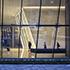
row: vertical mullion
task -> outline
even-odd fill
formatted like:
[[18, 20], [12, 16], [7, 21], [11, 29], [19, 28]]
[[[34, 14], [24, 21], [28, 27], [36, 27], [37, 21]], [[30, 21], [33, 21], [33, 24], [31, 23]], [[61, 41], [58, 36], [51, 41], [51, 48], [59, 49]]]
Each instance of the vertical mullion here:
[[[39, 28], [41, 17], [41, 12], [42, 0], [40, 0], [40, 7], [39, 12], [38, 23], [37, 35], [36, 44], [36, 50], [38, 46], [39, 36]], [[35, 53], [35, 59], [37, 57], [37, 53]]]
[[10, 27], [11, 33], [11, 48], [12, 46], [12, 26]]
[[21, 29], [22, 17], [22, 10], [23, 4], [23, 0], [21, 0], [20, 11], [20, 21], [19, 32], [19, 42], [18, 53], [18, 59], [20, 56], [20, 41], [21, 43], [20, 39], [21, 33]]
[[[54, 39], [54, 43], [52, 53], [52, 58], [54, 58], [54, 51], [56, 43], [57, 34], [58, 30], [58, 26], [56, 26], [55, 35]], [[59, 1], [59, 5], [58, 12], [56, 25], [60, 24], [59, 23], [59, 20], [60, 12], [61, 0]]]
[[[69, 28], [65, 26], [65, 46], [66, 51], [65, 56], [67, 56], [67, 36], [66, 38], [67, 34], [67, 28]], [[65, 9], [65, 17], [68, 17], [66, 15], [66, 8]], [[66, 26], [66, 18], [65, 19], [65, 24]], [[65, 8], [66, 6], [66, 4], [65, 2]], [[64, 1], [66, 2], [67, 0]], [[70, 27], [70, 26], [69, 25], [69, 27]]]
[[3, 16], [4, 18], [4, 0], [2, 0], [2, 19], [1, 23], [2, 21], [1, 32], [1, 58], [3, 58], [3, 48], [2, 43], [3, 45], [3, 22], [4, 24], [3, 20], [4, 22]]

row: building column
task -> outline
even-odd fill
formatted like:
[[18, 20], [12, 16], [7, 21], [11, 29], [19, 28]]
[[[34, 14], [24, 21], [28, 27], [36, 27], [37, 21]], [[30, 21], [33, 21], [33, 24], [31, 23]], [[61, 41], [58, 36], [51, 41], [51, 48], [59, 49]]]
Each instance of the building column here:
[[[1, 15], [2, 7], [1, 9], [2, 5], [1, 0], [0, 1], [0, 25], [1, 23]], [[1, 49], [1, 26], [0, 28], [0, 51]]]
[[[66, 54], [67, 57], [70, 57], [70, 27], [65, 27], [65, 46], [67, 51]], [[70, 25], [70, 0], [65, 0], [65, 23], [66, 25]]]

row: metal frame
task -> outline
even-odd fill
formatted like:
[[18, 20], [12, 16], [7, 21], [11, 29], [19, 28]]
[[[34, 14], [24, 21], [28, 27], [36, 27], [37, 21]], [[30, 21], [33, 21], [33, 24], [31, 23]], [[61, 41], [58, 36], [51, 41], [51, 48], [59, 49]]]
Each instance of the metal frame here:
[[[38, 24], [37, 25], [21, 25], [22, 22], [22, 7], [23, 7], [23, 0], [21, 0], [21, 6], [20, 6], [20, 10], [21, 10], [20, 12], [20, 25], [4, 25], [4, 22], [3, 21], [5, 20], [3, 18], [4, 17], [4, 0], [2, 0], [2, 24], [0, 26], [1, 28], [2, 35], [3, 35], [3, 31], [2, 31], [4, 26], [6, 26], [8, 27], [11, 26], [11, 27], [16, 27], [16, 26], [19, 27], [20, 30], [20, 34], [19, 34], [19, 42], [20, 42], [21, 29], [22, 27], [31, 27], [31, 26], [36, 26], [38, 29], [37, 30], [36, 50], [38, 46], [38, 39], [39, 39], [39, 29], [40, 27], [55, 27], [56, 28], [56, 31], [55, 31], [54, 46], [53, 46], [53, 49], [55, 49], [56, 38], [57, 38], [57, 31], [58, 31], [58, 27], [70, 27], [70, 25], [58, 25], [58, 22], [59, 22], [59, 15], [60, 15], [60, 6], [61, 6], [61, 0], [60, 0], [60, 2], [59, 2], [59, 9], [58, 9], [57, 21], [55, 25], [43, 25], [43, 24], [40, 24], [40, 18], [41, 18], [41, 6], [42, 6], [42, 0], [40, 0], [39, 18], [38, 18]], [[29, 58], [28, 59], [25, 59], [23, 58], [23, 59], [19, 58], [19, 55], [20, 55], [20, 48], [18, 48], [18, 58], [10, 58], [10, 59], [9, 58], [3, 58], [3, 47], [2, 47], [2, 44], [1, 44], [1, 58], [0, 58], [0, 63], [29, 63], [30, 64], [30, 63], [33, 63], [33, 64], [36, 63], [39, 64], [39, 63], [70, 63], [70, 58], [66, 58], [64, 59], [64, 58], [60, 58], [60, 59], [59, 58], [56, 59], [56, 58], [54, 58], [54, 51], [52, 50], [53, 55], [52, 54], [53, 58], [49, 58], [48, 59], [46, 58], [46, 59], [43, 58], [42, 59], [40, 58], [40, 59], [37, 59], [36, 57], [37, 57], [37, 53], [35, 53], [35, 58], [34, 59], [31, 58], [29, 59]], [[1, 37], [1, 43], [2, 43], [3, 36]], [[2, 59], [1, 58], [2, 58]], [[19, 58], [19, 59], [18, 58]], [[13, 61], [13, 62], [12, 62]]]

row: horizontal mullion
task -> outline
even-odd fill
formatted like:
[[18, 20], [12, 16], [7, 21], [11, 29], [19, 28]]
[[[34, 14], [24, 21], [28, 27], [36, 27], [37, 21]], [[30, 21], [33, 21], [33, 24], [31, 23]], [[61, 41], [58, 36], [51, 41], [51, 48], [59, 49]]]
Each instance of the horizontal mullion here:
[[39, 24], [41, 25], [0, 25], [0, 27], [3, 26], [22, 26], [20, 27], [27, 26], [34, 26], [39, 27], [37, 26], [42, 27], [70, 27], [70, 25], [45, 25]]

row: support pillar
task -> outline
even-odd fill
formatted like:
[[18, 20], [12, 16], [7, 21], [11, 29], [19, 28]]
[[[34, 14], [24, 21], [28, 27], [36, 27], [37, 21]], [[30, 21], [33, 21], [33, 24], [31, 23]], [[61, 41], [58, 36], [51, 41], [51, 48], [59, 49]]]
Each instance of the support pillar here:
[[[65, 27], [65, 46], [67, 51], [66, 54], [67, 57], [70, 57], [70, 27]], [[66, 25], [70, 25], [70, 0], [65, 0], [65, 23]]]

